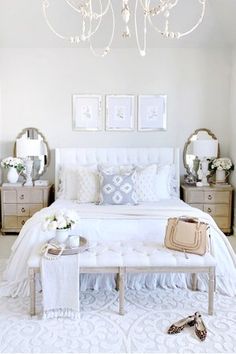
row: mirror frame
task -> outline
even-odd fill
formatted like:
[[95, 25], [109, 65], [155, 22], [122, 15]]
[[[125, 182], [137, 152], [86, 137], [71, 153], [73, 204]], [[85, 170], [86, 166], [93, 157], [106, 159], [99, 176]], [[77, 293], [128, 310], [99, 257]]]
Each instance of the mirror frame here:
[[[215, 140], [217, 140], [217, 138], [214, 133], [210, 132], [212, 131], [206, 128], [200, 128], [196, 130], [189, 136], [189, 137], [187, 141], [184, 146], [183, 153], [183, 163], [187, 173], [189, 175], [191, 172], [187, 163], [186, 159], [187, 149], [191, 142], [191, 138], [195, 135], [199, 134], [198, 133], [203, 131], [207, 133]], [[217, 157], [218, 157], [220, 152], [219, 143], [218, 144], [218, 152]]]
[[[32, 129], [36, 131], [42, 138], [44, 143], [45, 143], [48, 153], [47, 164], [44, 165], [44, 169], [43, 169], [42, 173], [37, 173], [37, 174], [34, 178], [34, 180], [37, 179], [45, 173], [47, 168], [49, 165], [51, 160], [51, 156], [49, 146], [45, 137], [41, 132], [40, 130], [34, 127], [28, 127], [26, 128], [25, 128], [17, 135], [16, 140], [22, 137], [27, 131], [27, 130]], [[13, 151], [13, 154], [16, 158], [16, 142], [15, 140]]]

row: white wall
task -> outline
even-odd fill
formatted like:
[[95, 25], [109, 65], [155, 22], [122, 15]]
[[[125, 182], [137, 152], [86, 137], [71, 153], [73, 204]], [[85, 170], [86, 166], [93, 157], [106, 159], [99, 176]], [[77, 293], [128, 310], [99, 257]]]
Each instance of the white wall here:
[[[211, 129], [219, 139], [222, 154], [228, 155], [229, 143], [229, 126], [225, 123], [229, 118], [229, 102], [231, 59], [230, 52], [224, 49], [156, 49], [150, 50], [145, 58], [140, 57], [135, 49], [114, 50], [105, 59], [96, 58], [85, 49], [0, 49], [0, 75], [2, 99], [2, 129], [0, 138], [1, 144], [1, 158], [12, 154], [13, 144], [17, 134], [24, 128], [31, 126], [36, 127], [45, 135], [52, 150], [56, 147], [97, 147], [120, 146], [140, 147], [145, 146], [179, 146], [182, 152], [183, 146], [187, 138], [195, 129], [203, 127]], [[72, 93], [144, 93], [166, 93], [168, 97], [168, 128], [166, 132], [78, 132], [72, 131], [72, 114], [71, 97]], [[48, 173], [49, 178], [53, 181], [53, 164]]]

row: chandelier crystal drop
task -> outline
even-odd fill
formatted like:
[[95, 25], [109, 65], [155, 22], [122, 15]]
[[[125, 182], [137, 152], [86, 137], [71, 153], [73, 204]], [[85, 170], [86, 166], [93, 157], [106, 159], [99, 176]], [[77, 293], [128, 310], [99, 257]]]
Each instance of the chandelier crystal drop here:
[[[74, 34], [69, 36], [62, 33], [54, 27], [49, 17], [50, 0], [42, 0], [42, 4], [43, 14], [46, 22], [51, 31], [58, 37], [63, 40], [73, 44], [78, 44], [81, 42], [88, 42], [89, 48], [95, 56], [105, 57], [110, 51], [115, 33], [115, 15], [112, 1], [120, 1], [121, 6], [121, 10], [120, 14], [123, 22], [124, 28], [121, 36], [125, 39], [130, 38], [131, 34], [129, 25], [131, 20], [131, 16], [133, 16], [136, 40], [138, 49], [141, 56], [145, 56], [147, 44], [147, 24], [151, 27], [163, 37], [171, 39], [179, 39], [192, 33], [202, 22], [204, 17], [207, 0], [195, 0], [200, 5], [200, 16], [197, 21], [191, 28], [183, 32], [172, 30], [170, 24], [170, 20], [173, 9], [183, 0], [135, 0], [133, 13], [130, 8], [131, 0], [63, 0], [69, 7], [77, 13], [80, 18], [81, 24], [81, 29], [80, 33]], [[94, 48], [95, 35], [99, 30], [106, 15], [111, 17], [110, 33], [108, 41], [104, 48], [98, 50]], [[162, 18], [164, 24], [162, 28], [153, 23], [156, 18]], [[151, 5], [155, 2], [155, 6]]]

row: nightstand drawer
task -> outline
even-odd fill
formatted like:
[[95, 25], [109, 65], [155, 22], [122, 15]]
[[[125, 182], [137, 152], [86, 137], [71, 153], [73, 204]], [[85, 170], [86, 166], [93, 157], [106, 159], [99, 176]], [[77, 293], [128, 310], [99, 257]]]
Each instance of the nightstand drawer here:
[[[18, 191], [17, 189], [17, 203], [29, 203], [30, 201], [30, 191], [28, 190], [19, 189]], [[32, 191], [31, 192], [32, 194]]]
[[226, 204], [205, 204], [204, 207], [204, 211], [213, 216], [224, 216], [228, 217], [229, 213], [229, 206]]
[[9, 216], [9, 215], [12, 216], [17, 215], [17, 205], [15, 204], [3, 204], [3, 211], [4, 215]]
[[204, 191], [198, 190], [197, 189], [197, 188], [193, 190], [189, 190], [187, 194], [186, 199], [185, 201], [190, 204], [195, 203], [193, 204], [198, 203], [204, 203]]
[[4, 216], [3, 221], [3, 227], [7, 229], [10, 228], [17, 228], [18, 226], [17, 220], [18, 222], [17, 216]]
[[43, 208], [43, 204], [31, 204], [30, 207], [29, 211], [29, 215], [31, 216], [42, 209]]
[[30, 217], [25, 216], [27, 217], [23, 217], [19, 216], [17, 219], [17, 226], [18, 228], [22, 228], [22, 227], [29, 218]]
[[197, 208], [203, 211], [204, 211], [204, 205], [199, 203], [200, 204], [195, 203], [191, 203], [190, 205], [190, 203], [188, 204], [192, 207]]
[[207, 203], [229, 203], [230, 199], [230, 192], [226, 191], [205, 191], [204, 194], [204, 202]]
[[34, 186], [35, 190], [34, 188], [34, 193], [31, 193], [30, 198], [30, 203], [34, 204], [39, 203], [43, 203], [44, 192], [42, 188], [40, 189], [36, 189]]
[[30, 208], [29, 204], [18, 204], [17, 207], [17, 215], [20, 216], [29, 216], [30, 214]]
[[17, 195], [16, 190], [3, 190], [2, 193], [2, 203], [16, 203], [17, 201]]

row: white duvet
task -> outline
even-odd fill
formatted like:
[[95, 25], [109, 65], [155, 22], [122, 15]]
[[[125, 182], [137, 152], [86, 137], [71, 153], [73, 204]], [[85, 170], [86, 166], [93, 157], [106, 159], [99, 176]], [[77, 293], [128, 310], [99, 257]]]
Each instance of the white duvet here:
[[[226, 237], [219, 229], [212, 218], [207, 214], [197, 209], [191, 207], [178, 199], [174, 199], [153, 203], [145, 203], [135, 206], [103, 206], [91, 204], [79, 204], [75, 201], [67, 201], [59, 199], [48, 208], [46, 208], [35, 214], [24, 226], [12, 248], [12, 252], [3, 275], [3, 279], [0, 284], [0, 295], [7, 296], [28, 295], [29, 291], [28, 280], [28, 269], [27, 262], [31, 254], [48, 240], [53, 237], [53, 232], [46, 232], [42, 231], [42, 223], [46, 215], [50, 215], [54, 209], [74, 208], [80, 216], [80, 222], [73, 231], [73, 234], [79, 234], [84, 236], [88, 239], [91, 246], [97, 242], [129, 241], [130, 240], [147, 241], [154, 240], [163, 244], [166, 224], [168, 217], [185, 215], [198, 217], [202, 220], [206, 221], [210, 224], [212, 243], [212, 250], [217, 261], [217, 282], [216, 286], [218, 291], [223, 294], [227, 294], [232, 296], [236, 295], [236, 257], [234, 252]], [[149, 288], [154, 288], [158, 286], [167, 287], [185, 287], [189, 284], [187, 275], [169, 274], [132, 274], [127, 277], [127, 286], [136, 289], [145, 286]], [[92, 288], [113, 288], [115, 283], [113, 275], [81, 275], [81, 289]], [[200, 289], [204, 290], [204, 282]]]

